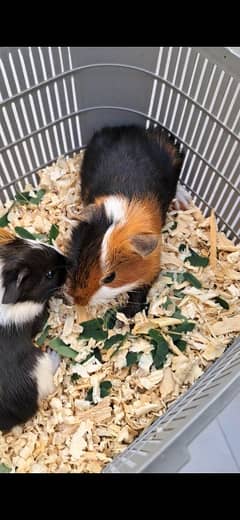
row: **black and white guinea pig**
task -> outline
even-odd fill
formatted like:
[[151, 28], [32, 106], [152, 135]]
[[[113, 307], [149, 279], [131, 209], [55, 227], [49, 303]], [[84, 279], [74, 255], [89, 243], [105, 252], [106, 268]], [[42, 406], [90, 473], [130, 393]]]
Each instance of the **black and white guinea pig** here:
[[[117, 127], [106, 127], [94, 134], [86, 150], [81, 169], [81, 186], [84, 208], [80, 217], [80, 223], [73, 229], [69, 249], [69, 257], [73, 263], [67, 279], [67, 291], [77, 305], [82, 305], [102, 303], [127, 291], [129, 297], [127, 307], [121, 309], [129, 318], [142, 309], [146, 302], [146, 297], [150, 287], [160, 271], [161, 230], [164, 225], [167, 211], [176, 194], [179, 177], [184, 159], [184, 152], [180, 150], [180, 143], [176, 144], [174, 138], [161, 128], [149, 130], [136, 126], [121, 126]], [[181, 187], [177, 192], [182, 206], [187, 206], [188, 202]]]
[[44, 353], [34, 346], [31, 338], [40, 331], [47, 316], [47, 306], [49, 298], [64, 284], [66, 276], [66, 258], [53, 247], [34, 241], [21, 239], [16, 237], [6, 229], [0, 229], [0, 430], [7, 431], [17, 425], [25, 422], [33, 416], [37, 411], [40, 400], [54, 391], [53, 376], [59, 363], [58, 355], [54, 352], [50, 353]]

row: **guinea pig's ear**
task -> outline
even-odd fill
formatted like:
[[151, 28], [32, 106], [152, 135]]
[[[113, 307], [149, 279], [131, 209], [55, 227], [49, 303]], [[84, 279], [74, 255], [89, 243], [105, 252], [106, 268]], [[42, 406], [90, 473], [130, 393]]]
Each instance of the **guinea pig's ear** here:
[[157, 247], [159, 245], [160, 237], [159, 235], [147, 234], [138, 234], [131, 238], [130, 241], [132, 247], [134, 251], [143, 257], [150, 255]]
[[18, 300], [21, 293], [22, 284], [23, 282], [28, 276], [30, 272], [28, 268], [26, 267], [25, 267], [20, 270], [16, 272], [13, 278], [9, 281], [8, 281], [2, 301], [3, 304], [15, 304]]
[[27, 278], [30, 273], [30, 271], [28, 267], [25, 267], [21, 269], [18, 274], [16, 284], [17, 289], [20, 289], [20, 287], [23, 281]]

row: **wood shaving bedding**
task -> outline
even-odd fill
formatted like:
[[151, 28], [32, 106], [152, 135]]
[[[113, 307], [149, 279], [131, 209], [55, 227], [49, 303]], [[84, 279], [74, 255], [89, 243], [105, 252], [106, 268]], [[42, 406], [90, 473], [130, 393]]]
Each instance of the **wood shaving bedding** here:
[[[51, 299], [48, 323], [36, 339], [36, 347], [44, 349], [49, 345], [63, 356], [55, 378], [56, 391], [44, 401], [35, 417], [22, 426], [17, 426], [7, 434], [0, 433], [0, 471], [35, 473], [99, 472], [159, 416], [163, 414], [172, 402], [189, 388], [210, 364], [221, 355], [240, 330], [240, 246], [236, 246], [222, 233], [217, 231], [215, 216], [205, 218], [193, 203], [187, 211], [170, 210], [162, 237], [163, 246], [162, 270], [148, 296], [149, 310], [137, 314], [131, 321], [115, 310], [116, 300], [107, 305], [84, 309], [72, 306], [60, 295]], [[77, 223], [80, 212], [79, 168], [84, 152], [69, 159], [60, 158], [56, 163], [39, 172], [39, 192], [29, 184], [24, 189], [26, 200], [12, 205], [11, 201], [0, 207], [0, 226], [8, 224], [9, 230], [24, 229], [43, 241], [50, 241], [64, 252], [73, 226]], [[95, 333], [85, 338], [87, 328]], [[123, 296], [117, 300], [121, 303], [127, 298]], [[39, 203], [34, 203], [34, 197], [39, 197]], [[98, 321], [88, 322], [98, 316]]]

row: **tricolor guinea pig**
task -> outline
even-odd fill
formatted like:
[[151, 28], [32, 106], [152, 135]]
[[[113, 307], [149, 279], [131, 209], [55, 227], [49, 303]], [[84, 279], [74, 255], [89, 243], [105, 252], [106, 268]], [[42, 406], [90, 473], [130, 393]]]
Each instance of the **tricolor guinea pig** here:
[[0, 229], [0, 430], [7, 431], [17, 425], [27, 421], [36, 413], [40, 400], [45, 397], [54, 390], [53, 375], [57, 368], [59, 361], [57, 353], [44, 353], [34, 346], [31, 338], [40, 331], [46, 318], [48, 301], [55, 291], [64, 284], [66, 276], [66, 258], [52, 247], [38, 242], [18, 238], [11, 234], [8, 230]]
[[184, 153], [171, 135], [161, 128], [146, 130], [137, 126], [120, 126], [118, 127], [106, 127], [94, 134], [86, 150], [81, 169], [81, 188], [84, 207], [78, 225], [73, 229], [69, 249], [69, 257], [73, 263], [67, 281], [68, 292], [77, 304], [82, 305], [103, 303], [127, 291], [129, 297], [127, 306], [122, 310], [129, 318], [144, 307], [148, 290], [160, 272], [161, 230], [164, 225], [168, 208], [175, 195], [184, 157]]

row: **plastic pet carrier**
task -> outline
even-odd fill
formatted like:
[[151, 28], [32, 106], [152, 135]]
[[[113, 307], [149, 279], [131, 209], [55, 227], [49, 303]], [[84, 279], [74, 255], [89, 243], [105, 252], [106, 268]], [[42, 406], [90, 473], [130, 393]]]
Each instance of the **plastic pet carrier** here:
[[[16, 190], [22, 190], [26, 181], [37, 185], [36, 172], [62, 155], [68, 155], [86, 146], [94, 130], [108, 124], [136, 123], [143, 125], [161, 124], [172, 132], [184, 146], [186, 153], [181, 179], [204, 215], [208, 215], [211, 208], [215, 209], [219, 229], [237, 243], [239, 239], [240, 213], [240, 58], [227, 48], [149, 47], [54, 47], [13, 48], [1, 47], [0, 52], [1, 63], [0, 82], [0, 139], [1, 155], [0, 195], [3, 202], [12, 198]], [[240, 342], [238, 338], [185, 394], [174, 402], [165, 414], [158, 419], [106, 468], [103, 472], [147, 472], [150, 464], [158, 457], [160, 472], [175, 472], [188, 460], [187, 445], [194, 437], [234, 396], [239, 389], [240, 379]]]

